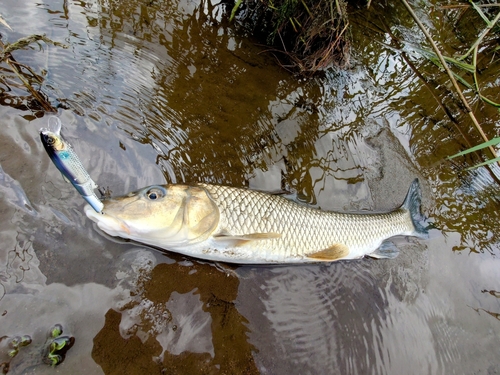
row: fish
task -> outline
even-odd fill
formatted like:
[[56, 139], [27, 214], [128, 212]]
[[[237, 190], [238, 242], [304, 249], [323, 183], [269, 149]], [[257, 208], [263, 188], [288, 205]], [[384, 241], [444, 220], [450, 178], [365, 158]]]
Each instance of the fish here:
[[368, 256], [375, 258], [394, 258], [398, 253], [397, 248], [388, 239], [395, 236], [408, 236], [425, 237], [426, 233], [421, 212], [421, 192], [419, 182], [417, 178], [411, 185], [403, 204], [395, 210], [381, 213], [345, 213], [326, 211], [309, 207], [283, 197], [249, 189], [202, 183], [189, 185], [173, 184], [149, 186], [121, 197], [103, 199], [103, 214], [98, 214], [89, 206], [84, 207], [85, 214], [106, 234], [138, 242], [162, 250], [170, 251], [200, 259], [219, 262], [242, 264], [285, 264], [331, 262], [341, 260], [356, 259]]
[[60, 119], [52, 115], [49, 119], [49, 127], [40, 130], [40, 135], [41, 141], [48, 155], [53, 163], [62, 174], [64, 179], [72, 184], [75, 188], [96, 213], [100, 213], [104, 206], [102, 202], [93, 191], [99, 187], [92, 179], [82, 164], [78, 156], [69, 143], [64, 140], [60, 133], [62, 125]]

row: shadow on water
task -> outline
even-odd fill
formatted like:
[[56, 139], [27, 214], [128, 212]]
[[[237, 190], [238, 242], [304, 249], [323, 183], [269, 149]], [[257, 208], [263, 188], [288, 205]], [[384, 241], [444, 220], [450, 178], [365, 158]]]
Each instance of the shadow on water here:
[[[428, 240], [397, 242], [401, 252], [396, 260], [363, 260], [318, 266], [221, 268], [170, 254], [160, 254], [137, 244], [116, 243], [98, 233], [81, 212], [83, 201], [60, 177], [38, 142], [38, 130], [46, 125], [46, 118], [36, 119], [27, 112], [3, 105], [0, 149], [0, 336], [30, 335], [33, 342], [11, 359], [0, 340], [0, 362], [10, 360], [10, 374], [100, 373], [257, 374], [412, 374], [493, 373], [500, 370], [497, 352], [490, 350], [500, 343], [498, 237], [494, 231], [498, 216], [498, 193], [487, 171], [462, 172], [466, 159], [452, 164], [442, 160], [477, 140], [473, 134], [465, 141], [428, 90], [446, 90], [445, 80], [427, 62], [409, 54], [411, 61], [431, 80], [423, 85], [380, 22], [381, 14], [393, 33], [420, 44], [419, 34], [398, 4], [377, 4], [353, 14], [352, 21], [367, 27], [353, 28], [353, 62], [350, 70], [326, 72], [324, 77], [301, 81], [274, 66], [273, 58], [227, 24], [222, 15], [226, 5], [186, 1], [51, 1], [44, 3], [8, 0], [2, 14], [15, 29], [1, 34], [10, 41], [31, 33], [46, 32], [51, 39], [68, 43], [72, 48], [19, 52], [19, 59], [48, 72], [42, 88], [54, 103], [61, 103], [70, 110], [59, 110], [63, 130], [94, 179], [117, 195], [154, 183], [207, 181], [271, 191], [292, 190], [297, 200], [326, 210], [388, 210], [401, 204], [410, 182], [418, 176], [423, 184], [424, 210], [436, 225]], [[58, 323], [77, 340], [57, 370], [41, 363], [49, 328]], [[489, 132], [498, 128], [498, 115], [481, 103], [474, 103]], [[464, 117], [447, 102], [458, 122]], [[487, 94], [495, 101], [500, 94], [488, 89]], [[440, 42], [454, 42], [447, 31]]]

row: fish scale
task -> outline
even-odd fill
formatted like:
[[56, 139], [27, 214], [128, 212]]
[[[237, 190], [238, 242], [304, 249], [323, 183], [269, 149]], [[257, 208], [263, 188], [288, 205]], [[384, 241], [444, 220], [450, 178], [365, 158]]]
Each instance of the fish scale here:
[[[400, 210], [387, 214], [370, 215], [333, 213], [305, 207], [281, 197], [245, 189], [205, 184], [198, 184], [207, 190], [219, 208], [220, 214], [219, 230], [238, 236], [242, 236], [253, 233], [266, 233], [273, 232], [282, 234], [280, 238], [253, 242], [251, 246], [255, 247], [254, 252], [263, 249], [273, 249], [274, 256], [280, 259], [303, 257], [313, 253], [339, 244], [347, 246], [351, 253], [359, 253], [361, 257], [367, 249], [371, 247], [377, 248], [381, 243], [380, 239], [414, 231], [414, 227], [408, 211]], [[240, 214], [240, 210], [248, 214], [244, 216]]]

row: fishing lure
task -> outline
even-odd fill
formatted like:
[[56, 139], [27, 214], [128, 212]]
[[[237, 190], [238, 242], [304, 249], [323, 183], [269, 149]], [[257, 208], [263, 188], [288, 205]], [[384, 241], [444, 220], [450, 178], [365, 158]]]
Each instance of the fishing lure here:
[[96, 212], [101, 213], [104, 206], [100, 199], [96, 195], [94, 191], [98, 186], [91, 178], [73, 149], [70, 144], [63, 139], [60, 133], [62, 125], [58, 117], [50, 117], [47, 129], [40, 129], [40, 137], [43, 145], [47, 153], [54, 164], [62, 174], [64, 178], [72, 184], [79, 193], [89, 204]]

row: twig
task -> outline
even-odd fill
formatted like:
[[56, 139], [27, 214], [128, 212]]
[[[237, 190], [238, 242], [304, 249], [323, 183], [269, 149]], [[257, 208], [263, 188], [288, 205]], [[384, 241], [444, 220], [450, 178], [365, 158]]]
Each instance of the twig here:
[[32, 76], [32, 78], [36, 80], [40, 85], [43, 81], [43, 77], [34, 72], [32, 68], [27, 65], [20, 63], [11, 56], [9, 59], [12, 63], [19, 67], [20, 69], [23, 68], [30, 72]]
[[[443, 5], [438, 7], [438, 9], [446, 9], [465, 8], [470, 8], [473, 6], [466, 4], [455, 4], [453, 5]], [[496, 7], [500, 7], [500, 4], [480, 4], [475, 6], [482, 8]]]
[[[412, 17], [426, 37], [440, 61], [442, 65], [449, 77], [459, 97], [474, 125], [485, 142], [488, 142], [489, 140], [479, 124], [469, 104], [465, 98], [452, 72], [449, 67], [429, 33], [425, 27], [421, 22], [415, 13], [412, 8], [406, 0], [401, 0], [404, 5]], [[491, 146], [489, 146], [489, 149], [495, 159], [497, 157], [495, 149]]]

